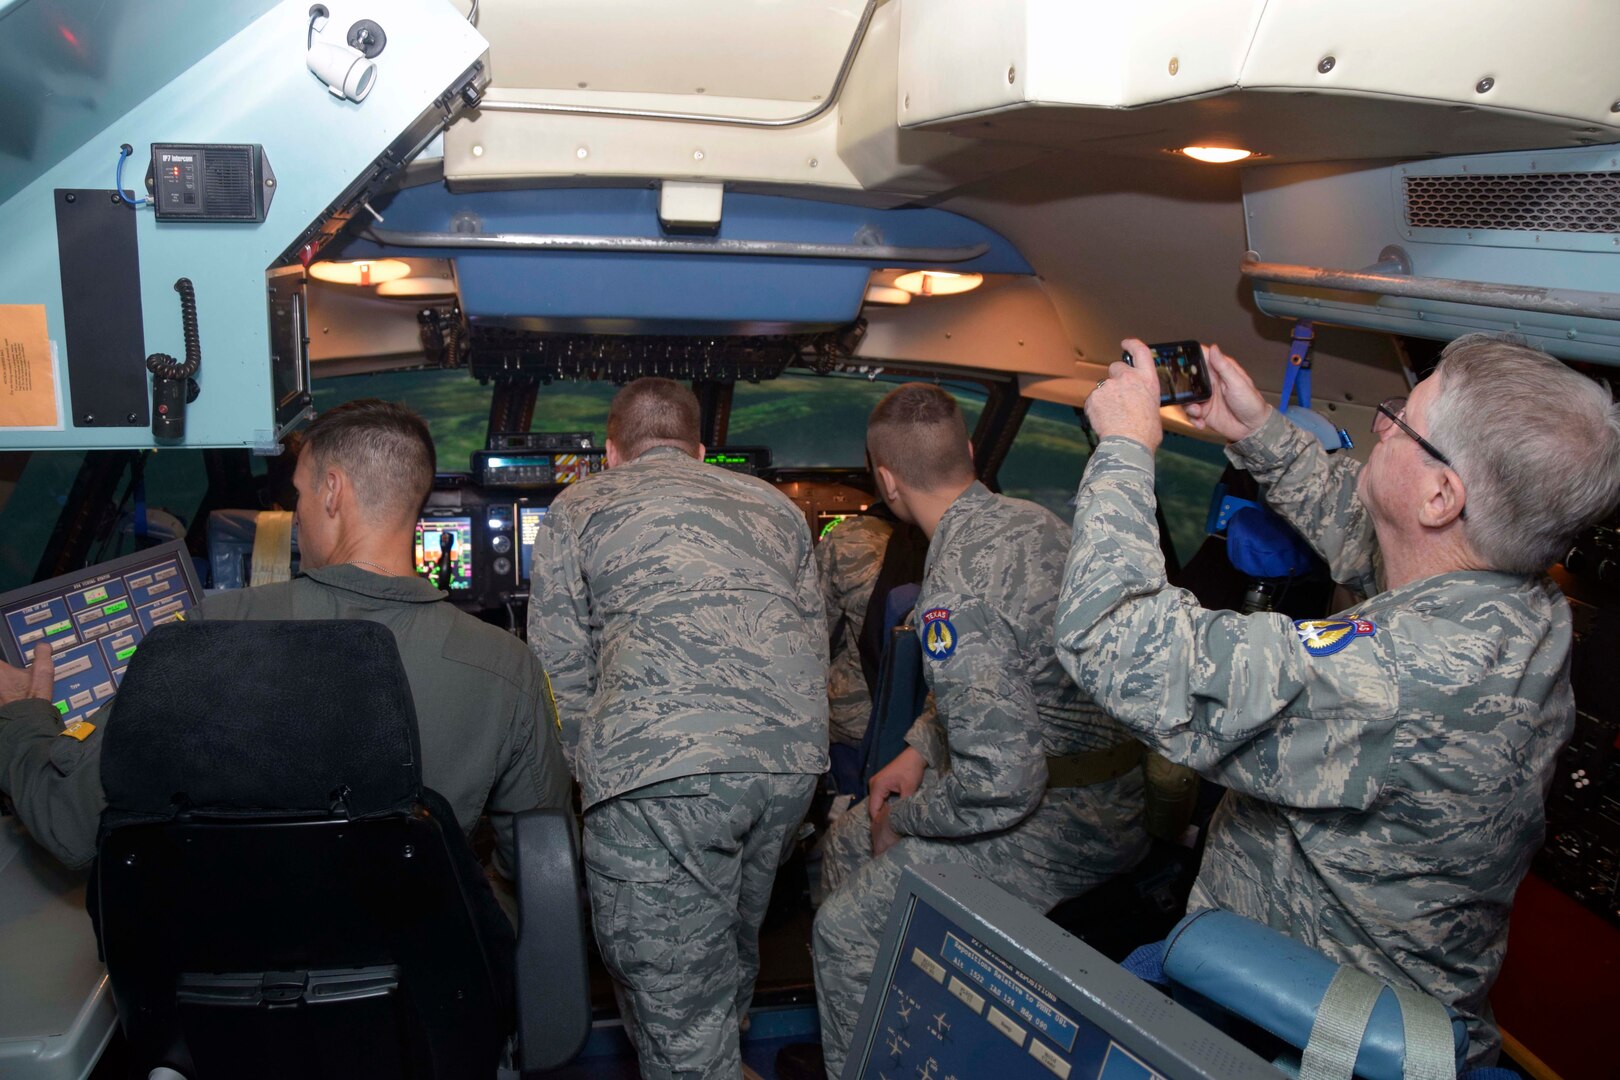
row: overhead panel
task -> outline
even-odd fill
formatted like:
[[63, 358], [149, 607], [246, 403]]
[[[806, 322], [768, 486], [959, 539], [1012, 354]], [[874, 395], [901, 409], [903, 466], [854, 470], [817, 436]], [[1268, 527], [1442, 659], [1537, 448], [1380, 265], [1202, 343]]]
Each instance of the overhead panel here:
[[1116, 153], [1163, 154], [1191, 144], [1250, 148], [1274, 162], [1423, 156], [1606, 143], [1620, 137], [1620, 78], [1605, 58], [1620, 34], [1620, 6], [1558, 0], [1539, 5], [1532, 20], [1515, 0], [1482, 0], [1467, 7], [1382, 0], [1348, 6], [1301, 0], [1156, 0], [1130, 5], [1081, 5], [1062, 0], [907, 0], [902, 20], [896, 114], [902, 126], [1053, 147], [1084, 147]]
[[833, 82], [865, 5], [865, 0], [688, 0], [617, 0], [608, 7], [595, 0], [538, 4], [522, 0], [480, 0], [478, 29], [492, 42], [490, 57], [496, 86], [652, 95], [687, 95], [791, 103], [791, 113], [824, 94]]

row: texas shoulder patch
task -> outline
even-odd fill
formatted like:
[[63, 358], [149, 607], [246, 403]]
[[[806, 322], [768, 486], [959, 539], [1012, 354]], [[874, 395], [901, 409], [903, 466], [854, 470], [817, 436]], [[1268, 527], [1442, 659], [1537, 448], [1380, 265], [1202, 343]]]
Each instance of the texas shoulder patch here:
[[1295, 625], [1301, 644], [1310, 655], [1319, 657], [1331, 655], [1345, 649], [1356, 637], [1373, 636], [1376, 632], [1376, 626], [1372, 621], [1345, 619], [1327, 619], [1323, 620], [1296, 620]]
[[937, 608], [925, 612], [923, 616], [923, 639], [926, 655], [932, 660], [943, 661], [953, 654], [957, 645], [956, 630], [951, 622], [949, 609]]

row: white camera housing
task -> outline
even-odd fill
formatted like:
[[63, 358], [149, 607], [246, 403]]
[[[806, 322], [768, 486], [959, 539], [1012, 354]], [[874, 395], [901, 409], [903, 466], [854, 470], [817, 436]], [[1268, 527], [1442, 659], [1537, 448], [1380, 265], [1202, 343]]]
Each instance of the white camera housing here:
[[308, 69], [324, 84], [333, 96], [358, 103], [364, 100], [374, 86], [376, 74], [376, 64], [357, 49], [340, 40], [329, 39], [324, 32], [331, 22], [324, 16], [316, 20], [307, 56]]

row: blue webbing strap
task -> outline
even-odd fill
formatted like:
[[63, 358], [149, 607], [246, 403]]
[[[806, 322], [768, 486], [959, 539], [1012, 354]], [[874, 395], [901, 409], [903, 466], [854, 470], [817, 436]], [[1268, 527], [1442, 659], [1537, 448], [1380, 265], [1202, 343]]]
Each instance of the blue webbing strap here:
[[1310, 352], [1314, 338], [1314, 327], [1310, 321], [1301, 319], [1295, 322], [1292, 331], [1292, 339], [1287, 367], [1285, 371], [1281, 399], [1281, 407], [1285, 412], [1290, 406], [1297, 386], [1299, 403], [1304, 408], [1311, 408], [1311, 371]]

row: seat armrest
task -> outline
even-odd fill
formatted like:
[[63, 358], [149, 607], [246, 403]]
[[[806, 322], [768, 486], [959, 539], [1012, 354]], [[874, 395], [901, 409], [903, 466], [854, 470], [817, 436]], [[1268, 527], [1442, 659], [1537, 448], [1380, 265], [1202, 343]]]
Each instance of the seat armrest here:
[[580, 864], [572, 812], [539, 808], [515, 815], [515, 880], [520, 917], [516, 957], [518, 1065], [525, 1072], [555, 1068], [576, 1056], [590, 1031], [591, 1013]]

